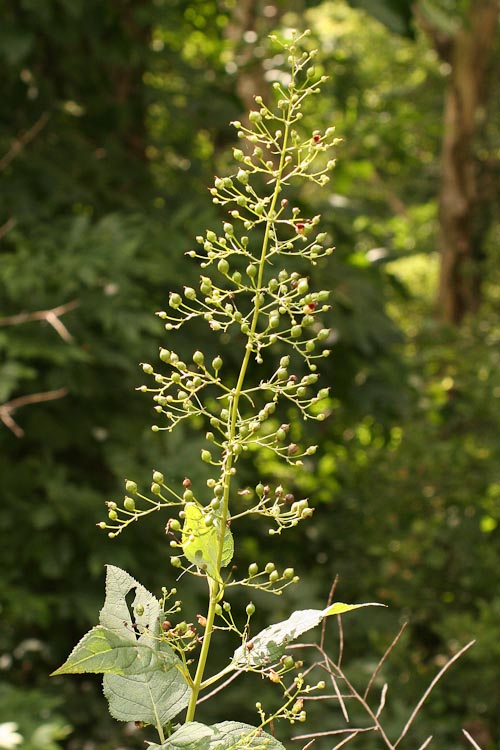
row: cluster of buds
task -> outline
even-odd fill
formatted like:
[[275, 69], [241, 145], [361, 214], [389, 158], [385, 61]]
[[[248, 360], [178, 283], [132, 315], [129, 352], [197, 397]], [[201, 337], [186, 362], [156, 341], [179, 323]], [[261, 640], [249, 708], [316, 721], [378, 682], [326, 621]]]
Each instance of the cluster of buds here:
[[118, 505], [115, 501], [105, 501], [108, 513], [108, 521], [102, 521], [97, 524], [98, 528], [108, 531], [108, 535], [111, 539], [117, 536], [132, 523], [145, 516], [162, 509], [183, 505], [183, 498], [165, 484], [163, 473], [154, 470], [150, 490], [154, 498], [149, 497], [139, 492], [137, 483], [130, 479], [125, 480], [125, 489], [127, 493], [124, 497], [122, 505]]
[[[234, 516], [233, 520], [245, 515], [255, 514], [272, 520], [273, 526], [268, 530], [269, 535], [280, 534], [282, 530], [294, 527], [301, 521], [312, 517], [314, 509], [309, 506], [309, 502], [307, 498], [296, 500], [294, 495], [286, 490], [280, 485], [276, 486], [273, 491], [270, 486], [259, 483], [255, 488], [256, 503], [246, 510]], [[239, 495], [248, 496], [255, 495], [251, 489], [240, 491]], [[315, 445], [305, 451], [305, 456], [314, 454]], [[290, 442], [291, 447], [295, 445]]]
[[299, 578], [292, 567], [287, 567], [280, 572], [273, 562], [268, 562], [264, 567], [260, 568], [256, 562], [252, 562], [249, 566], [247, 576], [240, 580], [230, 582], [227, 586], [242, 585], [279, 595], [290, 585], [298, 583], [300, 579]]
[[193, 651], [197, 647], [200, 642], [201, 638], [197, 631], [197, 626], [190, 622], [182, 621], [174, 625], [166, 618], [161, 621], [161, 636], [162, 640], [166, 640], [172, 648], [183, 655], [188, 652]]

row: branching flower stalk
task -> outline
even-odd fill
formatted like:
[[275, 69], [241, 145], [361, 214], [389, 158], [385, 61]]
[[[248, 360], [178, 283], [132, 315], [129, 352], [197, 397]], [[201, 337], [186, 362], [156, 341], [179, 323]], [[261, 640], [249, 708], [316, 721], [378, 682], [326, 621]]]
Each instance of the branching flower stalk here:
[[[280, 485], [274, 488], [260, 483], [240, 491], [242, 502], [234, 505], [238, 460], [254, 447], [266, 448], [297, 468], [316, 451], [316, 445], [302, 449], [290, 439], [290, 425], [276, 419], [280, 401], [294, 405], [305, 419], [323, 420], [328, 388], [317, 388], [317, 359], [329, 355], [324, 343], [330, 332], [320, 324], [320, 315], [328, 310], [328, 290], [310, 291], [308, 274], [287, 267], [294, 259], [300, 269], [331, 254], [333, 248], [324, 246], [326, 234], [318, 231], [320, 216], [302, 217], [299, 208], [291, 206], [286, 192], [295, 181], [309, 181], [321, 187], [326, 185], [335, 162], [328, 155], [338, 142], [332, 127], [323, 132], [301, 130], [302, 106], [320, 90], [313, 62], [315, 51], [301, 51], [306, 33], [280, 43], [288, 58], [288, 71], [274, 86], [276, 101], [272, 108], [258, 96], [247, 126], [233, 122], [242, 145], [232, 150], [238, 167], [232, 176], [215, 178], [211, 199], [229, 214], [220, 234], [211, 230], [196, 239], [200, 249], [187, 253], [202, 266], [198, 289], [185, 286], [182, 294], [170, 293], [168, 309], [159, 313], [171, 340], [193, 320], [200, 319], [220, 341], [223, 335], [233, 350], [241, 349], [241, 363], [234, 382], [226, 371], [220, 354], [210, 361], [201, 350], [194, 351], [188, 364], [173, 349], [160, 349], [160, 361], [169, 368], [166, 374], [145, 362], [141, 368], [154, 379], [154, 385], [142, 385], [140, 391], [152, 393], [156, 411], [163, 421], [151, 429], [173, 431], [184, 419], [206, 424], [206, 446], [201, 451], [201, 460], [213, 468], [206, 489], [195, 488], [187, 476], [181, 488], [171, 487], [161, 472], [154, 471], [150, 498], [128, 479], [123, 505], [108, 501], [108, 520], [99, 524], [113, 538], [142, 517], [163, 509], [170, 513], [166, 528], [172, 550], [171, 565], [180, 573], [205, 578], [208, 590], [207, 610], [195, 624], [181, 619], [182, 601], [175, 599], [177, 589], [164, 590], [160, 601], [122, 570], [108, 566], [105, 602], [98, 625], [86, 634], [56, 674], [75, 672], [103, 672], [104, 691], [114, 718], [155, 725], [162, 749], [182, 745], [189, 750], [215, 742], [220, 750], [254, 747], [282, 750], [282, 744], [261, 730], [278, 719], [305, 721], [304, 696], [325, 686], [322, 680], [310, 686], [300, 671], [301, 663], [285, 652], [287, 645], [328, 617], [363, 605], [331, 604], [323, 610], [302, 610], [250, 637], [250, 621], [256, 607], [249, 601], [244, 613], [234, 615], [224, 593], [229, 587], [241, 586], [278, 594], [299, 580], [292, 567], [279, 571], [272, 561], [262, 568], [251, 562], [246, 575], [237, 579], [228, 567], [235, 551], [232, 529], [241, 517], [253, 515], [267, 519], [270, 535], [279, 534], [313, 515], [307, 498], [297, 500]], [[283, 690], [282, 707], [269, 714], [257, 703], [258, 725], [254, 727], [236, 722], [224, 722], [208, 727], [194, 720], [202, 692], [241, 672], [256, 672]], [[242, 641], [221, 672], [205, 675], [213, 637], [221, 631], [232, 631]], [[185, 723], [179, 727], [170, 722], [186, 707]], [[132, 589], [136, 594], [130, 611], [125, 598]]]

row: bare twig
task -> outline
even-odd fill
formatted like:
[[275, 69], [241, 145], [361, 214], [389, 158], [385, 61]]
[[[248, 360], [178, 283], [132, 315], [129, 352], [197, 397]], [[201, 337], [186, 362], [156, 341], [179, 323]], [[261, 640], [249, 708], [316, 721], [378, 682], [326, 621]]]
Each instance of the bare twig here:
[[56, 390], [26, 395], [12, 400], [4, 404], [0, 405], [0, 419], [16, 436], [20, 438], [24, 436], [24, 430], [14, 421], [12, 415], [17, 409], [27, 405], [61, 398], [67, 395], [67, 388], [61, 388]]
[[[339, 577], [337, 573], [331, 587], [327, 602], [327, 607], [330, 607], [332, 605], [335, 592], [338, 583]], [[321, 631], [320, 644], [320, 648], [323, 648], [326, 635], [326, 631], [327, 617], [323, 618]]]
[[407, 626], [407, 623], [404, 623], [398, 633], [389, 646], [386, 650], [376, 667], [371, 677], [363, 696], [363, 700], [367, 700], [370, 691], [383, 665], [403, 634]]
[[376, 714], [377, 719], [381, 714], [385, 705], [388, 688], [388, 684], [384, 683], [381, 693], [379, 705]]
[[0, 240], [12, 229], [16, 226], [17, 222], [17, 221], [14, 217], [10, 217], [1, 227], [0, 225]]
[[39, 133], [45, 126], [49, 119], [49, 114], [45, 111], [28, 130], [14, 139], [9, 150], [4, 155], [0, 160], [0, 172], [6, 169], [9, 165], [20, 153]]
[[348, 743], [349, 742], [356, 737], [359, 733], [359, 731], [352, 732], [354, 733], [341, 740], [333, 749], [333, 750], [337, 750]]
[[344, 636], [341, 615], [337, 615], [337, 621], [339, 633], [339, 652], [337, 665], [339, 670], [340, 668], [343, 657], [344, 647]]
[[434, 678], [422, 696], [409, 718], [400, 736], [393, 747], [397, 747], [397, 746], [407, 733], [411, 725], [415, 719], [425, 701], [426, 701], [433, 689], [443, 675], [449, 668], [456, 661], [476, 642], [472, 640], [461, 649], [451, 658], [447, 662]]
[[24, 312], [11, 316], [0, 318], [0, 326], [18, 325], [27, 322], [40, 320], [45, 321], [54, 328], [60, 337], [67, 342], [71, 342], [73, 337], [61, 321], [60, 317], [66, 313], [74, 309], [80, 304], [77, 299], [67, 303], [48, 310], [41, 310], [33, 312]]
[[425, 750], [433, 739], [433, 735], [430, 735], [418, 749], [419, 750]]
[[359, 728], [348, 728], [333, 730], [327, 730], [327, 731], [301, 735], [293, 737], [293, 740], [303, 740], [322, 737], [331, 736], [349, 733], [350, 734], [354, 734], [370, 732], [376, 730], [376, 726], [369, 726], [371, 727]]
[[475, 740], [467, 730], [463, 729], [462, 730], [462, 731], [467, 740], [468, 740], [475, 749], [476, 750], [482, 750], [478, 743]]

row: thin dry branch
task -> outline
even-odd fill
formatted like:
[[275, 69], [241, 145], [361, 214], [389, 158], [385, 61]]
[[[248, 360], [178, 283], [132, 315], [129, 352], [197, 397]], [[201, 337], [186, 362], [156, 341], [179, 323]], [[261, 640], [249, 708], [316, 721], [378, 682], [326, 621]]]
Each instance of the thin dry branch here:
[[462, 731], [467, 740], [468, 740], [475, 749], [476, 750], [482, 750], [478, 743], [475, 740], [466, 729], [462, 729]]
[[[330, 607], [332, 605], [334, 596], [338, 582], [339, 578], [338, 574], [337, 574], [331, 586], [327, 602], [327, 607]], [[322, 623], [321, 632], [320, 643], [320, 647], [323, 648], [326, 635], [326, 630], [327, 618], [324, 618]]]
[[369, 726], [371, 727], [359, 728], [347, 728], [334, 730], [330, 730], [308, 734], [299, 735], [292, 738], [294, 740], [302, 740], [314, 738], [315, 739], [320, 737], [333, 736], [343, 734], [348, 734], [353, 735], [360, 733], [365, 733], [375, 731], [377, 727], [375, 726]]
[[348, 736], [335, 745], [334, 749], [332, 750], [337, 750], [348, 743], [349, 742], [356, 737], [359, 733], [359, 731], [355, 731], [354, 733]]
[[0, 225], [0, 240], [10, 231], [16, 226], [17, 222], [17, 221], [14, 217], [10, 217], [1, 227]]
[[367, 700], [370, 691], [379, 673], [388, 657], [395, 647], [403, 634], [407, 626], [407, 623], [404, 623], [396, 636], [392, 641], [377, 665], [371, 677], [363, 696], [363, 700]]
[[433, 735], [430, 735], [418, 749], [419, 750], [425, 750], [433, 739]]
[[9, 165], [22, 151], [40, 132], [46, 125], [49, 119], [49, 114], [45, 111], [28, 130], [14, 139], [9, 149], [0, 160], [0, 172], [6, 169]]
[[31, 312], [24, 312], [11, 316], [0, 318], [0, 326], [18, 325], [32, 321], [44, 321], [53, 327], [61, 338], [68, 343], [73, 341], [73, 337], [61, 321], [60, 317], [66, 313], [76, 308], [80, 304], [78, 300], [73, 300], [65, 304], [46, 310], [42, 310]]
[[51, 391], [43, 392], [22, 396], [0, 405], [0, 421], [18, 437], [20, 438], [24, 436], [24, 431], [15, 421], [12, 416], [15, 411], [20, 408], [27, 405], [61, 398], [67, 395], [67, 388], [61, 388]]
[[454, 662], [456, 662], [476, 641], [472, 640], [461, 649], [452, 657], [448, 661], [442, 668], [434, 678], [422, 696], [409, 718], [400, 736], [396, 742], [394, 747], [396, 747], [405, 736], [420, 710], [435, 686], [444, 674]]

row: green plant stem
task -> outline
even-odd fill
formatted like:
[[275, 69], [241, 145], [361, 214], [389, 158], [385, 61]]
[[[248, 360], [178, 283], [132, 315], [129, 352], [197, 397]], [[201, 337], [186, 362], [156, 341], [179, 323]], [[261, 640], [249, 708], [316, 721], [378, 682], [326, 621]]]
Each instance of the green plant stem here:
[[223, 596], [224, 588], [220, 574], [225, 532], [229, 514], [229, 501], [234, 453], [234, 441], [238, 420], [238, 407], [253, 347], [253, 342], [257, 327], [261, 305], [259, 294], [263, 282], [266, 259], [269, 247], [270, 231], [273, 224], [276, 207], [281, 189], [281, 178], [283, 171], [289, 135], [289, 116], [285, 125], [280, 158], [274, 190], [268, 214], [259, 265], [256, 287], [255, 302], [251, 325], [237, 383], [231, 395], [231, 407], [227, 435], [226, 455], [223, 462], [222, 477], [224, 489], [220, 522], [215, 578], [208, 578], [210, 596], [204, 636], [196, 671], [193, 681], [193, 687], [186, 715], [186, 722], [194, 720], [197, 702], [202, 683], [212, 637], [216, 606]]

